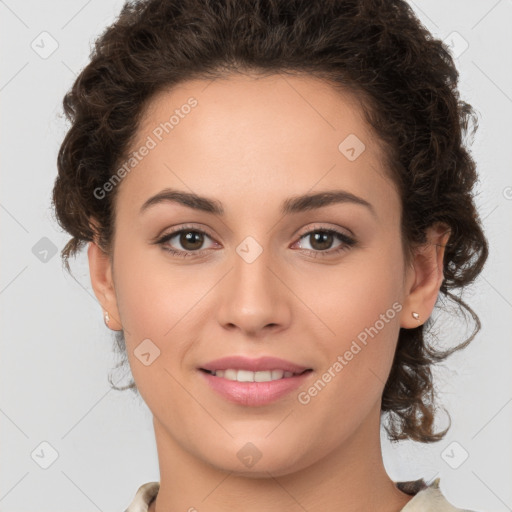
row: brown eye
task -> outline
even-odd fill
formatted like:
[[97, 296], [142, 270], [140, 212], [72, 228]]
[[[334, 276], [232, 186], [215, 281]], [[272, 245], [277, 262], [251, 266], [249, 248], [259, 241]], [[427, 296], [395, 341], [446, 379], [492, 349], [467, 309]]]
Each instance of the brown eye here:
[[[301, 247], [303, 250], [315, 256], [333, 256], [347, 250], [356, 245], [356, 240], [343, 233], [333, 229], [315, 229], [303, 234], [300, 238], [300, 245], [304, 244], [303, 240], [310, 244], [310, 248], [306, 247]], [[333, 243], [337, 241], [340, 243], [333, 247]]]
[[194, 250], [200, 249], [204, 242], [204, 237], [202, 233], [195, 231], [182, 231], [179, 235], [179, 242], [184, 249], [193, 251]]
[[[208, 249], [213, 247], [215, 244], [209, 234], [202, 231], [202, 230], [184, 227], [184, 228], [172, 232], [165, 235], [155, 242], [156, 244], [161, 245], [164, 250], [175, 256], [187, 257], [202, 256], [206, 253]], [[208, 240], [211, 240], [212, 245], [204, 247]]]
[[322, 251], [322, 250], [326, 250], [330, 248], [334, 240], [334, 236], [331, 232], [323, 231], [317, 231], [309, 234], [310, 240], [310, 244], [314, 249]]

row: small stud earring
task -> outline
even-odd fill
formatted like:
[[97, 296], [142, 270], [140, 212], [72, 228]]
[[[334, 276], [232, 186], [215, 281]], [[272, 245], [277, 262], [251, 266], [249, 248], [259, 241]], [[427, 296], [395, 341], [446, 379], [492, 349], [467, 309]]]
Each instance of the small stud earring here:
[[416, 312], [412, 312], [411, 315], [412, 313], [412, 317], [419, 321], [420, 317], [420, 315]]
[[105, 311], [104, 317], [104, 321], [107, 327], [108, 327], [109, 322], [110, 320], [109, 315], [107, 311]]

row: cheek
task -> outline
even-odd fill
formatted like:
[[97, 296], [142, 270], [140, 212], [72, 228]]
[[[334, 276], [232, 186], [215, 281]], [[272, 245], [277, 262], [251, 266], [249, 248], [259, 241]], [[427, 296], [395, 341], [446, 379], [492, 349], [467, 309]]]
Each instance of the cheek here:
[[[128, 238], [120, 235], [118, 241], [117, 252], [115, 261], [116, 287], [116, 294], [119, 311], [124, 327], [131, 333], [135, 333], [140, 336], [162, 338], [179, 320], [186, 312], [186, 307], [197, 293], [190, 284], [190, 272], [171, 267], [170, 263], [166, 261], [164, 251], [156, 247], [147, 248], [137, 241], [130, 242]], [[131, 251], [123, 250], [123, 247], [130, 247]]]
[[168, 403], [171, 394], [177, 408], [181, 402], [186, 403], [187, 398], [173, 377], [179, 374], [182, 361], [194, 338], [191, 334], [195, 326], [193, 325], [194, 315], [190, 308], [199, 301], [199, 289], [195, 294], [188, 279], [188, 287], [179, 276], [164, 273], [146, 262], [143, 266], [136, 266], [142, 262], [119, 260], [119, 267], [117, 291], [119, 312], [123, 324], [127, 354], [133, 378], [141, 395], [152, 411], [156, 411], [163, 404]]
[[[315, 295], [315, 302], [311, 309], [315, 308], [324, 323], [329, 326], [329, 335], [319, 338], [321, 345], [320, 350], [328, 356], [328, 361], [324, 370], [340, 376], [333, 379], [338, 390], [332, 399], [344, 401], [344, 405], [355, 406], [358, 400], [374, 400], [383, 388], [393, 361], [400, 325], [400, 313], [402, 309], [403, 295], [402, 279], [403, 273], [403, 262], [400, 250], [383, 244], [382, 250], [361, 252], [345, 265], [339, 266], [326, 280], [322, 281], [321, 292]], [[366, 389], [369, 393], [361, 395], [362, 389]]]
[[[185, 359], [185, 354], [197, 338], [194, 334], [201, 329], [202, 319], [207, 318], [205, 309], [207, 301], [202, 300], [215, 283], [217, 276], [204, 274], [195, 278], [191, 275], [190, 266], [173, 266], [157, 251], [147, 250], [124, 252], [119, 250], [116, 259], [116, 293], [119, 312], [125, 335], [126, 347], [133, 375], [139, 389], [149, 386], [151, 380], [158, 389], [158, 381], [165, 382], [170, 378], [168, 372], [175, 373]], [[143, 364], [141, 354], [150, 352], [146, 359], [154, 360], [148, 367]]]
[[[363, 249], [350, 255], [338, 265], [328, 268], [318, 268], [307, 277], [302, 294], [310, 298], [311, 307], [331, 330], [331, 337], [346, 341], [355, 337], [366, 328], [371, 326], [390, 310], [386, 318], [389, 322], [385, 325], [398, 324], [397, 305], [393, 310], [393, 304], [397, 303], [400, 305], [403, 300], [403, 261], [400, 249], [383, 243], [376, 249]], [[308, 294], [308, 290], [314, 290], [314, 294]]]

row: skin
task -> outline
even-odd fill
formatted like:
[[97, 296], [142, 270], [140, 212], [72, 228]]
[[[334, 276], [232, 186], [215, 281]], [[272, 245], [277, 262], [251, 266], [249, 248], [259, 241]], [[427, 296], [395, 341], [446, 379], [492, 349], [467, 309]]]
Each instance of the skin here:
[[[88, 250], [91, 280], [96, 296], [110, 316], [110, 329], [124, 329], [131, 370], [140, 393], [152, 412], [160, 470], [160, 492], [148, 510], [162, 512], [194, 509], [212, 512], [243, 511], [400, 511], [411, 498], [397, 489], [383, 466], [379, 429], [381, 395], [391, 367], [400, 328], [413, 328], [420, 324], [410, 313], [418, 312], [422, 323], [431, 315], [443, 277], [443, 248], [448, 238], [446, 229], [436, 225], [428, 231], [428, 244], [417, 249], [410, 265], [405, 264], [400, 234], [401, 203], [396, 188], [383, 167], [383, 149], [362, 116], [355, 98], [312, 76], [237, 76], [212, 81], [194, 80], [158, 94], [151, 101], [131, 148], [136, 151], [159, 124], [192, 96], [199, 102], [118, 185], [115, 236], [111, 258], [92, 241]], [[197, 368], [210, 360], [234, 354], [256, 357], [271, 354], [314, 369], [302, 387], [271, 404], [254, 408], [229, 402], [208, 387]], [[396, 303], [403, 307], [306, 406], [298, 402], [297, 395], [317, 381], [367, 326], [371, 326]], [[334, 189], [344, 189], [372, 204], [375, 215], [365, 206], [347, 202], [283, 216], [279, 208], [288, 197]], [[142, 203], [168, 186], [221, 201], [225, 211], [223, 216], [197, 211], [175, 202], [156, 204], [140, 215]], [[176, 250], [204, 253], [180, 259], [150, 241], [190, 223], [195, 230], [207, 231], [202, 244], [181, 244], [179, 235], [165, 243]], [[334, 255], [334, 250], [344, 245], [335, 235], [321, 256], [322, 246], [305, 232], [334, 228], [356, 239], [357, 243]], [[264, 251], [249, 265], [235, 250], [248, 235], [254, 238]], [[367, 148], [352, 162], [337, 147], [350, 134], [355, 134]], [[160, 355], [146, 367], [133, 352], [146, 337], [160, 349]], [[245, 467], [236, 454], [250, 441], [262, 456], [252, 467]]]

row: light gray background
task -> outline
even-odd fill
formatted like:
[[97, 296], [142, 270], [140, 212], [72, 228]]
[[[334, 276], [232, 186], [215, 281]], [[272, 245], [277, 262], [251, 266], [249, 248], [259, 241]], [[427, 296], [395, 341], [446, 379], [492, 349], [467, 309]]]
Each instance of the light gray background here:
[[[111, 349], [112, 334], [103, 325], [102, 311], [91, 289], [85, 250], [72, 266], [75, 279], [62, 270], [59, 253], [43, 253], [41, 248], [53, 245], [59, 252], [68, 239], [52, 219], [49, 202], [56, 173], [56, 154], [66, 130], [61, 107], [61, 99], [87, 61], [92, 42], [121, 10], [122, 0], [0, 1], [1, 74], [0, 79], [1, 129], [1, 171], [0, 219], [2, 228], [0, 292], [1, 323], [0, 418], [2, 439], [0, 473], [0, 511], [123, 511], [141, 483], [159, 479], [157, 458], [149, 409], [129, 392], [111, 391], [106, 377], [116, 362]], [[512, 511], [512, 348], [510, 326], [512, 307], [512, 268], [510, 262], [512, 239], [512, 125], [512, 76], [512, 0], [418, 0], [411, 4], [429, 31], [443, 40], [455, 31], [470, 45], [457, 59], [461, 77], [461, 96], [475, 107], [480, 117], [480, 127], [472, 148], [482, 179], [477, 200], [492, 250], [485, 271], [465, 297], [481, 317], [483, 329], [467, 350], [453, 356], [436, 373], [441, 402], [451, 413], [453, 425], [444, 441], [426, 446], [410, 442], [391, 446], [383, 434], [385, 465], [394, 480], [441, 477], [441, 489], [453, 504], [481, 511]], [[49, 36], [39, 36], [45, 30], [59, 43], [55, 52], [44, 59], [30, 47], [38, 43], [40, 52], [51, 49]], [[450, 343], [461, 341], [461, 331], [448, 322], [443, 325]], [[48, 442], [59, 456], [46, 470], [40, 466], [51, 462], [51, 448], [41, 442]], [[470, 455], [456, 470], [452, 467], [461, 461], [465, 450]], [[461, 38], [453, 51], [461, 52]]]

